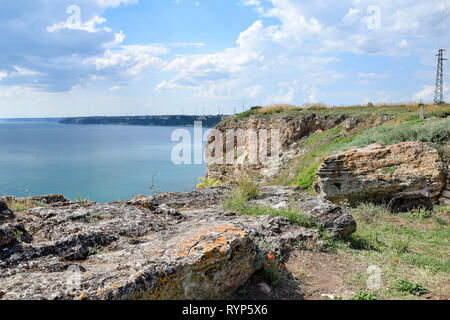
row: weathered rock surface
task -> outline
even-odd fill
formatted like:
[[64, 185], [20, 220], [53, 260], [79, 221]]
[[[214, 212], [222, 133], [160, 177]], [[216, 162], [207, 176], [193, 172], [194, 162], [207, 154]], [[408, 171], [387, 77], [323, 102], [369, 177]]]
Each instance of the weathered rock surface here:
[[51, 194], [53, 195], [48, 195], [34, 196], [30, 197], [18, 198], [9, 196], [5, 196], [2, 198], [6, 201], [10, 201], [13, 200], [19, 203], [28, 203], [32, 202], [46, 204], [60, 203], [68, 202], [68, 201], [63, 195]]
[[446, 185], [442, 194], [439, 200], [439, 203], [443, 205], [450, 205], [450, 166], [448, 166], [446, 172]]
[[[219, 206], [226, 194], [226, 188], [214, 188], [187, 193], [170, 193], [149, 197], [139, 197], [131, 201], [104, 204], [69, 202], [60, 202], [29, 210], [23, 218], [0, 226], [0, 296], [4, 299], [212, 299], [223, 298], [245, 283], [260, 266], [262, 256], [268, 252], [283, 254], [293, 245], [318, 237], [318, 231], [299, 227], [290, 223], [286, 218], [273, 216], [250, 217], [222, 211]], [[264, 191], [263, 197], [270, 198], [271, 203], [291, 198], [293, 192], [285, 188], [273, 187]], [[311, 216], [318, 212], [311, 203]], [[183, 208], [180, 212], [172, 207]]]
[[444, 165], [437, 151], [427, 143], [417, 142], [406, 142], [386, 147], [378, 146], [369, 146], [363, 149], [352, 150], [326, 158], [318, 171], [315, 187], [316, 191], [323, 197], [334, 202], [346, 199], [351, 203], [362, 201], [388, 202], [392, 201], [400, 206], [408, 205], [413, 206], [419, 204], [435, 204], [445, 185], [445, 178]]
[[340, 236], [341, 238], [345, 238], [356, 231], [357, 225], [353, 217], [341, 207], [336, 205], [329, 201], [322, 198], [311, 196], [301, 193], [300, 189], [293, 189], [286, 187], [272, 186], [274, 187], [263, 187], [261, 191], [263, 195], [263, 199], [254, 200], [250, 202], [256, 205], [270, 207], [274, 209], [278, 209], [290, 207], [294, 204], [296, 208], [300, 209], [307, 214], [309, 218], [319, 223], [333, 234]]
[[1, 225], [7, 221], [15, 219], [15, 215], [12, 212], [4, 201], [0, 200], [0, 225]]

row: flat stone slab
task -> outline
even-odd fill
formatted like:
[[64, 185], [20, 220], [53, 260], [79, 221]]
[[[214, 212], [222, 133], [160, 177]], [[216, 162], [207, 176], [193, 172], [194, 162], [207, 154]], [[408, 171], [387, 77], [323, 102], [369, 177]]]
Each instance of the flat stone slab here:
[[[227, 188], [214, 188], [190, 193], [175, 193], [146, 197], [139, 197], [129, 201], [103, 204], [60, 201], [29, 210], [21, 219], [11, 215], [0, 228], [0, 299], [16, 300], [31, 299], [87, 299], [91, 300], [128, 299], [223, 299], [245, 283], [261, 265], [263, 256], [269, 252], [282, 255], [293, 246], [307, 240], [319, 238], [318, 231], [291, 224], [286, 218], [275, 216], [250, 217], [222, 211], [220, 205], [226, 195]], [[263, 189], [263, 196], [274, 202], [281, 202], [292, 197], [292, 190], [280, 187]], [[3, 211], [10, 210], [2, 206]], [[311, 209], [313, 216], [316, 209]]]

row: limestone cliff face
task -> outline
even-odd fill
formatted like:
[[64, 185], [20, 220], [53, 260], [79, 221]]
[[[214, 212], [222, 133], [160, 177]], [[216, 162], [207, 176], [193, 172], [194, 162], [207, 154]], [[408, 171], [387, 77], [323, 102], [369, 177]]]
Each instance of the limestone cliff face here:
[[366, 201], [373, 201], [398, 202], [406, 199], [406, 204], [413, 205], [422, 202], [426, 204], [436, 203], [445, 186], [446, 178], [444, 164], [436, 149], [426, 143], [418, 142], [406, 142], [386, 147], [371, 146], [361, 149], [352, 150], [326, 158], [318, 171], [315, 186], [316, 191], [323, 197], [334, 202], [346, 199], [351, 202]]
[[[300, 116], [284, 115], [268, 117], [253, 117], [245, 119], [238, 119], [231, 117], [221, 122], [215, 129], [220, 133], [219, 137], [214, 136], [214, 132], [209, 136], [207, 147], [207, 166], [209, 178], [217, 179], [226, 185], [234, 182], [242, 177], [254, 177], [261, 181], [269, 181], [275, 178], [287, 165], [288, 161], [300, 155], [303, 151], [300, 147], [300, 142], [305, 138], [319, 131], [328, 130], [344, 122], [349, 117], [345, 115], [328, 116], [322, 115], [310, 114]], [[272, 142], [275, 139], [279, 140], [279, 154], [272, 151]], [[268, 152], [264, 155], [262, 146], [267, 143]], [[257, 139], [250, 138], [249, 132], [257, 133]], [[237, 137], [227, 136], [227, 132], [234, 132]], [[231, 157], [236, 161], [227, 162], [224, 158]], [[267, 139], [263, 134], [267, 129]], [[219, 150], [222, 145], [224, 150]]]

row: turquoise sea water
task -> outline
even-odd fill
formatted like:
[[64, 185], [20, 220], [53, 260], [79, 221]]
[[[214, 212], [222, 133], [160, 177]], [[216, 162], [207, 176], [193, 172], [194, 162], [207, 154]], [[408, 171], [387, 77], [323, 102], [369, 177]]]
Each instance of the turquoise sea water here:
[[[128, 199], [139, 194], [149, 194], [152, 177], [156, 173], [156, 190], [159, 186], [162, 191], [188, 191], [193, 189], [201, 176], [205, 176], [206, 170], [205, 165], [184, 165], [178, 166], [172, 163], [171, 158], [172, 149], [178, 142], [171, 142], [171, 135], [174, 130], [180, 128], [166, 127], [115, 126], [98, 126], [64, 125], [52, 122], [40, 123], [0, 122], [0, 195], [10, 195], [18, 197], [33, 195], [52, 194], [62, 194], [73, 201], [79, 197], [99, 202], [105, 202]], [[188, 128], [191, 133], [193, 138], [193, 129]]]

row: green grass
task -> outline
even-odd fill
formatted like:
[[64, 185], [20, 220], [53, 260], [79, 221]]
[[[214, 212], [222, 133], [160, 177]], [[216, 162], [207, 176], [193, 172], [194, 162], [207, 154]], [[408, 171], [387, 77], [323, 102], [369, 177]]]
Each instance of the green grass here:
[[378, 300], [377, 296], [369, 292], [358, 290], [355, 294], [350, 300]]
[[[380, 267], [382, 271], [382, 289], [376, 294], [382, 299], [405, 299], [405, 292], [409, 298], [419, 296], [413, 292], [421, 292], [422, 288], [427, 288], [432, 294], [440, 296], [448, 294], [442, 284], [447, 282], [450, 274], [450, 229], [447, 224], [439, 223], [440, 219], [447, 221], [449, 215], [444, 212], [450, 208], [436, 207], [430, 213], [430, 217], [424, 217], [422, 213], [413, 212], [401, 214], [390, 214], [385, 207], [368, 204], [361, 204], [357, 207], [347, 209], [354, 217], [358, 224], [358, 231], [346, 240], [335, 240], [333, 245], [337, 254], [342, 253], [367, 266], [374, 265]], [[368, 276], [365, 272], [351, 275], [347, 280], [350, 284], [358, 286], [361, 292], [366, 292], [366, 281]]]
[[248, 201], [259, 198], [259, 186], [250, 180], [245, 179], [240, 181], [236, 187], [231, 192], [229, 196], [222, 205], [224, 210], [233, 212], [244, 215], [253, 216], [262, 216], [269, 215], [286, 217], [289, 221], [302, 227], [311, 228], [321, 228], [314, 220], [308, 218], [307, 214], [301, 210], [292, 206], [289, 208], [280, 209], [276, 210], [269, 207], [252, 205]]
[[342, 133], [342, 124], [332, 129], [314, 134], [305, 139], [300, 147], [308, 150], [292, 163], [291, 167], [274, 180], [271, 184], [294, 185], [299, 186], [306, 190], [312, 190], [312, 186], [316, 176], [317, 171], [324, 157], [328, 156], [334, 152], [340, 150], [350, 142], [353, 138], [354, 134], [346, 134]]
[[[314, 114], [330, 116], [338, 115], [361, 116], [378, 115], [376, 116], [390, 115], [407, 120], [417, 120], [420, 116], [420, 110], [418, 104], [411, 103], [409, 104], [379, 105], [375, 106], [373, 104], [335, 107], [331, 108], [320, 104], [309, 106], [297, 107], [289, 105], [276, 105], [265, 107], [256, 107], [228, 118], [231, 119], [235, 118], [240, 119], [247, 119], [253, 117], [261, 117], [285, 115], [291, 115], [293, 116]], [[426, 118], [438, 117], [443, 118], [450, 116], [450, 109], [448, 104], [442, 105], [425, 105], [425, 114]]]
[[232, 211], [239, 214], [251, 216], [267, 216], [265, 215], [279, 216], [287, 218], [290, 222], [302, 227], [309, 228], [321, 228], [318, 224], [312, 220], [308, 218], [307, 214], [299, 209], [273, 209], [269, 207], [259, 206], [255, 206], [251, 205], [246, 202], [238, 202], [229, 198], [224, 204], [224, 210]]
[[397, 167], [395, 166], [390, 166], [392, 167], [387, 167], [382, 169], [382, 173], [386, 175], [390, 175], [394, 173], [397, 169]]
[[439, 145], [443, 144], [450, 139], [450, 119], [442, 119], [434, 121], [412, 121], [393, 126], [389, 125], [379, 127], [368, 130], [352, 142], [349, 146], [361, 148], [373, 143], [377, 143], [383, 145], [389, 145], [407, 141], [413, 141], [430, 142]]
[[[313, 134], [305, 139], [299, 148], [306, 150], [299, 158], [292, 161], [290, 167], [270, 184], [292, 185], [296, 185], [306, 190], [313, 190], [312, 186], [315, 179], [317, 171], [324, 158], [333, 154], [354, 148], [361, 148], [374, 143], [382, 145], [389, 145], [407, 141], [417, 141], [428, 142], [434, 145], [443, 157], [450, 156], [450, 146], [447, 145], [450, 138], [450, 119], [442, 119], [438, 118], [430, 121], [423, 121], [415, 119], [409, 120], [412, 116], [407, 113], [398, 118], [378, 127], [366, 129], [350, 133], [344, 133], [342, 124], [326, 131]], [[387, 175], [394, 174], [397, 168], [393, 166], [382, 169], [382, 173]], [[398, 124], [391, 124], [394, 122]]]

